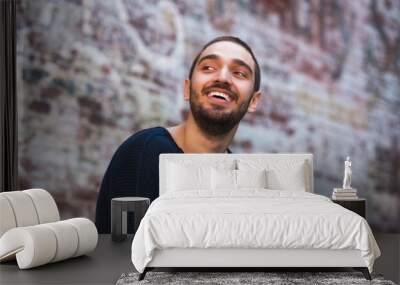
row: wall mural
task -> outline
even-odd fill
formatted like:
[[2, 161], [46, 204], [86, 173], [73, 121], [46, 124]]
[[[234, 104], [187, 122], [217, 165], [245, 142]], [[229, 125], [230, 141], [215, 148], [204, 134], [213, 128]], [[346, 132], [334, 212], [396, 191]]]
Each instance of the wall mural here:
[[188, 73], [191, 62], [200, 48], [209, 40], [219, 35], [228, 34], [239, 36], [251, 45], [261, 64], [263, 100], [258, 111], [244, 118], [231, 148], [235, 153], [310, 152], [314, 154], [315, 176], [315, 192], [330, 196], [332, 188], [342, 185], [344, 158], [349, 155], [353, 161], [353, 186], [358, 188], [359, 195], [368, 199], [368, 219], [374, 230], [400, 233], [400, 1], [358, 1], [292, 1], [286, 0], [188, 1], [68, 0], [61, 1], [23, 0], [18, 3], [17, 25], [18, 98], [19, 116], [19, 184], [21, 189], [39, 187], [47, 189], [55, 196], [63, 218], [80, 215], [93, 219], [97, 194], [102, 177], [114, 151], [129, 135], [141, 129], [158, 125], [170, 126], [181, 122], [187, 112], [188, 106], [182, 95], [183, 81]]

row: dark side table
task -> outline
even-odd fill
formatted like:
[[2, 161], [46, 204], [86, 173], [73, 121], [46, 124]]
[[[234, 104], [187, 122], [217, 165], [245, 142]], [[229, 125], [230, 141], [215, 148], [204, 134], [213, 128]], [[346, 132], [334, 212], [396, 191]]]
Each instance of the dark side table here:
[[134, 212], [134, 233], [135, 233], [150, 204], [150, 199], [142, 197], [120, 197], [118, 198], [113, 198], [111, 201], [111, 235], [112, 241], [124, 241], [127, 237], [127, 212]]
[[361, 217], [366, 218], [366, 199], [360, 198], [359, 199], [351, 200], [338, 200], [332, 199], [333, 202], [338, 204], [347, 209], [356, 213], [361, 216]]

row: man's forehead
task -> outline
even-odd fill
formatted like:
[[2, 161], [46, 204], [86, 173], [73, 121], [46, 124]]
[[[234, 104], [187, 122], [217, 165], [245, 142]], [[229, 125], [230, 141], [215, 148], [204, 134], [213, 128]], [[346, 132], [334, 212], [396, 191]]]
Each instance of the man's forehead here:
[[212, 54], [216, 55], [222, 59], [228, 60], [237, 59], [241, 60], [248, 64], [254, 72], [255, 66], [254, 61], [250, 53], [245, 48], [238, 44], [233, 42], [225, 41], [221, 41], [212, 44], [205, 49], [201, 54], [199, 60], [208, 55]]

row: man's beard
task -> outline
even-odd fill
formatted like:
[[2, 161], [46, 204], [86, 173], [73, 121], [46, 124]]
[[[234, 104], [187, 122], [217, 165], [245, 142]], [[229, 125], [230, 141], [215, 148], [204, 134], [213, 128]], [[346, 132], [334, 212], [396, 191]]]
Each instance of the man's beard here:
[[217, 105], [212, 109], [206, 109], [202, 107], [199, 103], [198, 97], [203, 95], [202, 93], [198, 94], [190, 87], [190, 108], [194, 118], [196, 122], [202, 131], [207, 134], [216, 137], [223, 136], [230, 132], [240, 121], [243, 118], [247, 111], [251, 98], [246, 102], [239, 106], [237, 110], [226, 113], [227, 112], [223, 112], [224, 108], [225, 107]]

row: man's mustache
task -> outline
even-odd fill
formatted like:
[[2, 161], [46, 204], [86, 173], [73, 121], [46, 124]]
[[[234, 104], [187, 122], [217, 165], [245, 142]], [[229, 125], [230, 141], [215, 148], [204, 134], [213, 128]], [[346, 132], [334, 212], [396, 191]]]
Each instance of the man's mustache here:
[[216, 83], [212, 85], [205, 88], [204, 87], [203, 94], [209, 93], [208, 92], [215, 88], [221, 89], [226, 91], [226, 92], [231, 98], [235, 100], [238, 98], [237, 94], [233, 91], [231, 89], [229, 85], [229, 84], [218, 82], [216, 82]]

